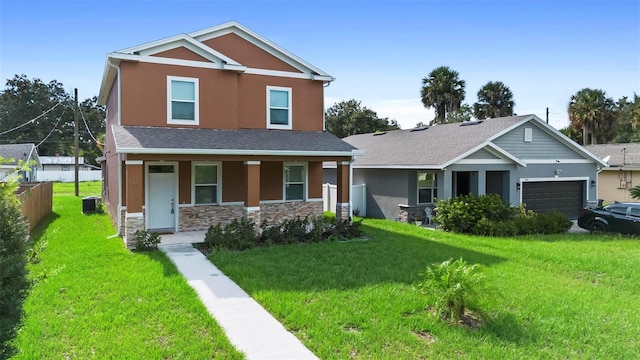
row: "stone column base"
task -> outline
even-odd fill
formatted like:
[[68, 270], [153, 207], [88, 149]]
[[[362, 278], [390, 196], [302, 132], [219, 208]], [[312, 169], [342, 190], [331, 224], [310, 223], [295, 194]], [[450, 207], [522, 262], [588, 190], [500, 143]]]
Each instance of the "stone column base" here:
[[139, 230], [144, 230], [145, 226], [144, 215], [141, 213], [127, 213], [125, 215], [123, 239], [127, 248], [135, 248], [135, 232]]
[[254, 224], [254, 229], [256, 233], [259, 233], [261, 221], [261, 210], [259, 206], [257, 207], [245, 207], [244, 210], [244, 216], [249, 220], [253, 220]]
[[349, 219], [351, 218], [350, 208], [349, 203], [337, 203], [336, 206], [336, 217], [338, 220]]

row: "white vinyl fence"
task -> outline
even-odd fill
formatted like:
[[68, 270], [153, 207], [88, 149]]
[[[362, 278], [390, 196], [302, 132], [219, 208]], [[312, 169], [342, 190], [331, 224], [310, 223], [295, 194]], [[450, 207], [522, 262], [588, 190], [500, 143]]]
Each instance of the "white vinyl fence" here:
[[[37, 181], [45, 181], [68, 182], [74, 182], [75, 178], [74, 171], [45, 171], [39, 170], [36, 174]], [[86, 170], [84, 171], [78, 171], [79, 182], [102, 180], [102, 172], [99, 170]]]
[[[352, 188], [351, 195], [352, 211], [360, 212], [357, 215], [362, 217], [366, 216], [366, 184], [361, 184], [359, 185], [353, 185]], [[323, 185], [323, 207], [324, 211], [333, 212], [335, 213], [336, 209], [337, 189], [337, 185], [327, 183]]]

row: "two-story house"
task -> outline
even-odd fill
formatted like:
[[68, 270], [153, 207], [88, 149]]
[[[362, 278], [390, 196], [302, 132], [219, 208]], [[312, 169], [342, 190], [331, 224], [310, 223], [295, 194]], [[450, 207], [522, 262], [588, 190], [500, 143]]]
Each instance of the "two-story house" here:
[[247, 217], [262, 222], [275, 223], [290, 217], [322, 214], [322, 163], [336, 162], [338, 178], [338, 201], [336, 212], [338, 217], [349, 217], [350, 163], [360, 151], [324, 130], [324, 88], [335, 78], [236, 22], [229, 23], [187, 34], [182, 34], [108, 54], [100, 90], [99, 103], [107, 106], [105, 158], [104, 200], [112, 217], [128, 246], [132, 245], [134, 232], [141, 229], [174, 232], [207, 229], [211, 224], [227, 222], [235, 218]]

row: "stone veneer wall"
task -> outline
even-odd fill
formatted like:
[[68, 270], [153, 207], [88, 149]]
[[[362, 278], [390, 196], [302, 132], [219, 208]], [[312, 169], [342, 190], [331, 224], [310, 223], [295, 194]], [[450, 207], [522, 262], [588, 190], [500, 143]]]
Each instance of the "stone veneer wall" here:
[[224, 225], [230, 222], [234, 219], [239, 219], [245, 216], [244, 205], [218, 205], [204, 206], [182, 207], [179, 208], [179, 232], [188, 231], [205, 230], [209, 228], [210, 225], [214, 225], [220, 223]]
[[350, 219], [351, 215], [349, 209], [349, 204], [342, 205], [338, 204], [336, 206], [336, 218], [340, 220], [345, 219]]
[[260, 216], [262, 220], [266, 220], [268, 225], [273, 225], [278, 224], [284, 220], [299, 217], [303, 218], [306, 216], [319, 216], [323, 215], [323, 201], [313, 201], [309, 202], [303, 201], [291, 201], [293, 202], [269, 203], [261, 204], [261, 209]]
[[145, 229], [145, 221], [143, 216], [141, 217], [131, 217], [125, 218], [124, 225], [125, 231], [124, 229], [124, 234], [123, 239], [127, 248], [135, 248], [135, 237], [134, 235], [136, 231]]
[[425, 214], [425, 210], [428, 205], [412, 205], [414, 206], [406, 205], [399, 205], [399, 216], [398, 221], [406, 223], [413, 223], [415, 216], [420, 214], [424, 220]]

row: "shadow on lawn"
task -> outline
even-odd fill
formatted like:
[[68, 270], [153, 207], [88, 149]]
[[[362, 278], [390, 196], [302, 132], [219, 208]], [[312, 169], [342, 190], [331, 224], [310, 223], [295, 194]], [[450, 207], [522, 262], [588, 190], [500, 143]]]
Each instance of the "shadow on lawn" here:
[[371, 241], [351, 241], [340, 243], [305, 244], [288, 246], [275, 246], [240, 252], [211, 253], [209, 259], [225, 273], [233, 279], [238, 279], [249, 292], [264, 290], [293, 291], [319, 291], [333, 289], [353, 289], [374, 284], [389, 283], [413, 284], [419, 281], [419, 273], [431, 264], [438, 263], [451, 258], [457, 259], [461, 257], [469, 263], [477, 263], [487, 266], [504, 261], [503, 258], [434, 241], [428, 229], [416, 236], [409, 231], [394, 231], [363, 224], [362, 229]]

